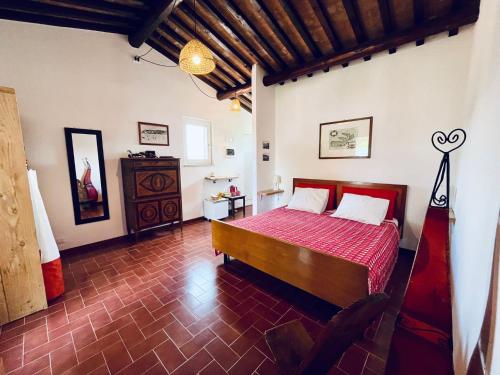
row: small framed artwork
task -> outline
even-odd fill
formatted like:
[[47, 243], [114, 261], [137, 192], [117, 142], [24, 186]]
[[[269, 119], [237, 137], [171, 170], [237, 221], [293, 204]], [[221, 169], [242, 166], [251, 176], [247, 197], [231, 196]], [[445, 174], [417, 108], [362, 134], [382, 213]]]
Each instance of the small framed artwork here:
[[153, 123], [139, 122], [138, 123], [139, 144], [144, 145], [148, 145], [169, 146], [169, 129], [168, 125], [157, 124]]
[[262, 148], [265, 149], [269, 150], [270, 148], [270, 142], [268, 141], [263, 141], [262, 144]]
[[371, 158], [371, 147], [372, 127], [373, 117], [360, 118], [333, 122], [323, 123], [320, 124], [319, 142], [319, 159], [364, 158]]
[[262, 160], [265, 161], [269, 161], [270, 159], [270, 155], [268, 153], [264, 153], [262, 156]]
[[231, 158], [235, 157], [235, 149], [233, 148], [227, 148], [225, 149], [226, 153], [225, 154], [226, 158]]

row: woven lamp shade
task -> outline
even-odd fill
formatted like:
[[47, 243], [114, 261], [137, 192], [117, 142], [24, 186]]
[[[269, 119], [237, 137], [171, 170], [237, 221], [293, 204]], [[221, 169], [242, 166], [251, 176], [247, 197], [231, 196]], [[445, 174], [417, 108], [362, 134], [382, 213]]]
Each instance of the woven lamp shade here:
[[215, 68], [215, 64], [214, 59], [209, 49], [197, 39], [193, 39], [186, 44], [181, 50], [179, 58], [179, 66], [184, 72], [196, 75], [203, 75], [212, 72]]
[[241, 108], [240, 102], [239, 99], [235, 98], [231, 100], [230, 110], [234, 112], [239, 112]]

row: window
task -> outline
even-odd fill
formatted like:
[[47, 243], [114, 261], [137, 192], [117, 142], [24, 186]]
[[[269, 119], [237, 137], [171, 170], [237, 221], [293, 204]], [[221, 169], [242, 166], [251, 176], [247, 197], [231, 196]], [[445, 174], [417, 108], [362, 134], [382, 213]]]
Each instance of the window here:
[[186, 117], [185, 116], [184, 121], [185, 156], [184, 165], [191, 166], [206, 166], [212, 164], [211, 137], [211, 125], [210, 121]]

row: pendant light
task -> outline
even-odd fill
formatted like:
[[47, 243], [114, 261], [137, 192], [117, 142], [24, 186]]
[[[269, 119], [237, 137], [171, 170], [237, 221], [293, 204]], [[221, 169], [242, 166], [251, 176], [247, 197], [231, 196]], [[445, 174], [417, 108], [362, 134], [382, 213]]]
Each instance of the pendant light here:
[[231, 100], [230, 109], [231, 111], [235, 112], [239, 112], [241, 108], [241, 104], [238, 98], [236, 97]]
[[182, 49], [179, 56], [179, 65], [182, 70], [187, 73], [197, 75], [201, 75], [208, 74], [214, 70], [216, 65], [213, 57], [210, 51], [200, 40], [196, 39], [197, 35], [196, 10], [196, 0], [194, 0], [194, 34], [195, 38], [188, 42]]

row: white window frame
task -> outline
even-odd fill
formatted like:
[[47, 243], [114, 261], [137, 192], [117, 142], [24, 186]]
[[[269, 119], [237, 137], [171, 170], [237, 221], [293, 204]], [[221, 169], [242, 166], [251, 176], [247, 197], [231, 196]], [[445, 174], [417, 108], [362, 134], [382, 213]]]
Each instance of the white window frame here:
[[[213, 165], [212, 144], [212, 125], [211, 121], [204, 119], [197, 118], [184, 116], [183, 119], [184, 146], [184, 155], [183, 166], [209, 166]], [[206, 127], [208, 132], [207, 141], [208, 142], [207, 147], [208, 159], [189, 159], [187, 156], [188, 141], [187, 138], [186, 129], [188, 124], [201, 126]]]

